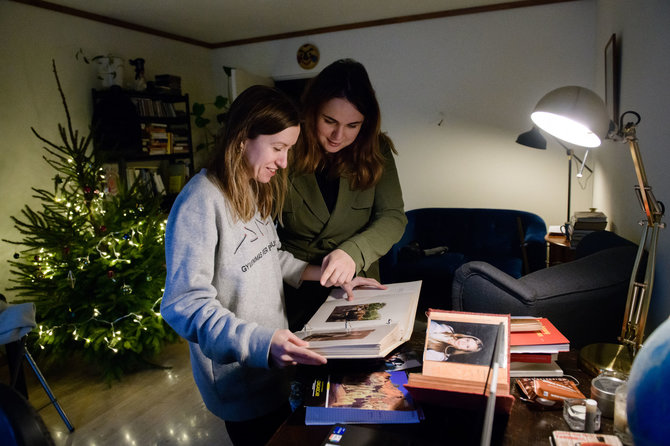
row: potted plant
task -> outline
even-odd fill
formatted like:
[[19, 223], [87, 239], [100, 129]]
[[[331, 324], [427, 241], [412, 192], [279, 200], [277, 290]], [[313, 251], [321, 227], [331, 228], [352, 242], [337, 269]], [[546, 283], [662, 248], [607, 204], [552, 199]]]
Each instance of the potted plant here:
[[[197, 128], [203, 129], [204, 141], [196, 146], [196, 152], [207, 148], [208, 150], [214, 145], [218, 132], [225, 123], [228, 109], [230, 105], [229, 100], [221, 95], [216, 95], [214, 102], [205, 104], [196, 102], [193, 103], [192, 108], [192, 115], [194, 118], [194, 123]], [[206, 105], [213, 105], [217, 111], [216, 118], [217, 123], [214, 129], [210, 128], [211, 119], [204, 116], [206, 108]]]
[[87, 64], [93, 63], [97, 65], [98, 72], [97, 77], [101, 82], [102, 88], [106, 89], [116, 85], [123, 87], [123, 82], [124, 78], [123, 74], [124, 64], [124, 59], [118, 56], [112, 54], [98, 55], [91, 57], [86, 56], [83, 50], [79, 49], [75, 56], [77, 60], [82, 60]]

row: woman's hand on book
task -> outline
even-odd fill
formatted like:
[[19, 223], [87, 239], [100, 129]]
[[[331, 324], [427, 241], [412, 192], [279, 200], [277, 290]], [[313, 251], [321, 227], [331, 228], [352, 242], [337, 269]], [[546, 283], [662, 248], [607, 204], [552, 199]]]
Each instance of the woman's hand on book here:
[[327, 362], [326, 358], [308, 349], [309, 343], [301, 339], [287, 329], [276, 330], [271, 340], [270, 349], [270, 364], [281, 368], [286, 366], [299, 364], [312, 365], [321, 365]]
[[321, 275], [320, 282], [322, 286], [330, 287], [331, 286], [342, 286], [349, 283], [355, 275], [356, 271], [356, 265], [354, 260], [344, 251], [340, 249], [336, 249], [324, 257], [321, 266]]
[[360, 277], [354, 277], [350, 282], [341, 286], [342, 289], [346, 292], [347, 296], [347, 300], [351, 301], [354, 300], [354, 296], [353, 292], [354, 288], [359, 287], [366, 287], [380, 289], [384, 290], [387, 289], [387, 286], [383, 285], [376, 280], [372, 278]]

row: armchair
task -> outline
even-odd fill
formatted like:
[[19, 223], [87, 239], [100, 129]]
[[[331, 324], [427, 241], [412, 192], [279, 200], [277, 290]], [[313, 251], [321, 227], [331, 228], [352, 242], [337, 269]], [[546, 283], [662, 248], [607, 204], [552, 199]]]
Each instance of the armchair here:
[[599, 231], [587, 235], [579, 244], [576, 253], [576, 260], [536, 271], [517, 279], [487, 263], [479, 261], [466, 263], [456, 271], [452, 289], [452, 309], [459, 311], [496, 313], [547, 317], [570, 341], [572, 347], [578, 348], [594, 342], [615, 342], [620, 332], [630, 279], [638, 247], [633, 243], [609, 231]]

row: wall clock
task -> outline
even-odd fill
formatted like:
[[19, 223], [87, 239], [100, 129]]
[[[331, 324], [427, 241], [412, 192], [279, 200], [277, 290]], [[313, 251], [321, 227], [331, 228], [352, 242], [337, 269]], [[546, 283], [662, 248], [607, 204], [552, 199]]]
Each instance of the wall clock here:
[[319, 60], [319, 51], [317, 47], [311, 44], [304, 44], [298, 49], [297, 54], [297, 61], [300, 66], [305, 69], [310, 69], [314, 68], [317, 64]]

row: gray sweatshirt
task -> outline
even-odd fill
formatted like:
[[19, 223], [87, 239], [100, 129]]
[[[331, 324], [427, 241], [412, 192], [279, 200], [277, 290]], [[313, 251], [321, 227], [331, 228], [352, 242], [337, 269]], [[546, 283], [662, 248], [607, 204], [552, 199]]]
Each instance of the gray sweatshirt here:
[[170, 212], [166, 229], [166, 258], [167, 276], [161, 307], [162, 316], [177, 333], [188, 341], [194, 378], [204, 401], [209, 410], [224, 420], [241, 421], [264, 415], [288, 400], [288, 370], [271, 368], [268, 363], [270, 340], [277, 329], [287, 328], [282, 280], [297, 287], [306, 263], [281, 250], [275, 227], [271, 219], [262, 220], [258, 214], [248, 222], [234, 220], [222, 191], [206, 176], [204, 168], [189, 181], [177, 198]]

